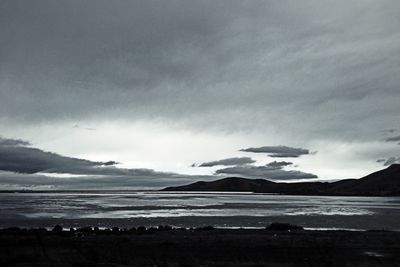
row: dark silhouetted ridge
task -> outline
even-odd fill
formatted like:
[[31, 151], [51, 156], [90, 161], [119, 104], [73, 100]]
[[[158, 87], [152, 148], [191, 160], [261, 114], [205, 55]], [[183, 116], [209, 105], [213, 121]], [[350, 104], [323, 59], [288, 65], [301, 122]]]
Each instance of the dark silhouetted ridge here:
[[257, 188], [269, 185], [273, 185], [276, 184], [268, 180], [260, 179], [249, 179], [237, 177], [230, 177], [214, 181], [208, 182], [201, 181], [188, 185], [176, 187], [169, 187], [163, 190], [168, 191], [177, 189], [177, 191], [231, 191], [250, 192], [254, 192]]
[[167, 187], [162, 191], [200, 191], [231, 192], [245, 192], [268, 193], [303, 195], [325, 195], [370, 196], [400, 196], [400, 164], [394, 164], [387, 168], [373, 173], [359, 179], [348, 179], [330, 183], [326, 182], [281, 183], [277, 183], [263, 179], [250, 179], [238, 177], [231, 177], [209, 182], [200, 181], [188, 185], [173, 187]]

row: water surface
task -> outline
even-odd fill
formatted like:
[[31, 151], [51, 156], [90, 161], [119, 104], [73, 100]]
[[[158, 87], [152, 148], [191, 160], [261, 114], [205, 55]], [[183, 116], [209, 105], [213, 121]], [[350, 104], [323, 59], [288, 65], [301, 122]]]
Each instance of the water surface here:
[[175, 192], [137, 191], [120, 192], [108, 191], [94, 191], [92, 192], [76, 192], [0, 193], [0, 226], [23, 223], [25, 225], [35, 221], [69, 221], [86, 223], [91, 222], [98, 222], [103, 225], [107, 222], [124, 222], [150, 224], [170, 223], [186, 227], [208, 224], [224, 227], [259, 227], [273, 221], [283, 221], [302, 224], [307, 227], [318, 228], [385, 229], [395, 230], [400, 229], [400, 197], [343, 197], [321, 196], [296, 196], [244, 193]]

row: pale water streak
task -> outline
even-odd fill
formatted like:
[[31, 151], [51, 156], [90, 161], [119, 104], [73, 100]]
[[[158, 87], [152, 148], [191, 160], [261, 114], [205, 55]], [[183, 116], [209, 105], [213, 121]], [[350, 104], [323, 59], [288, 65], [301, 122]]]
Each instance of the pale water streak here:
[[[87, 219], [91, 218], [104, 219], [168, 218], [191, 217], [231, 217], [233, 222], [236, 218], [250, 217], [255, 218], [293, 218], [319, 218], [329, 220], [328, 217], [343, 218], [347, 217], [347, 221], [358, 216], [362, 216], [375, 220], [382, 220], [376, 224], [385, 228], [384, 217], [400, 219], [400, 197], [343, 197], [321, 196], [296, 196], [244, 193], [164, 192], [145, 192], [139, 191], [117, 192], [97, 191], [95, 192], [82, 192], [14, 193], [0, 193], [0, 220], [13, 219], [50, 219], [54, 218], [67, 219]], [[240, 221], [233, 225], [240, 225]]]

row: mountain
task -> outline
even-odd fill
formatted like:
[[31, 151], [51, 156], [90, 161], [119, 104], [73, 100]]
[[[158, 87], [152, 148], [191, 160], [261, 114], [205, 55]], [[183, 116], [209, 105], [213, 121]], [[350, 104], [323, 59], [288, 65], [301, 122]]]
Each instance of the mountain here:
[[342, 180], [331, 184], [331, 188], [329, 188], [329, 192], [334, 194], [353, 195], [364, 195], [387, 196], [400, 196], [400, 164], [393, 164], [387, 168], [373, 173], [359, 179]]
[[278, 183], [263, 179], [250, 179], [238, 177], [231, 177], [209, 182], [200, 181], [188, 185], [173, 187], [167, 187], [162, 191], [217, 191], [221, 192], [225, 191], [234, 192], [276, 193], [281, 194], [304, 195], [325, 195], [358, 196], [400, 196], [400, 164], [394, 164], [387, 168], [373, 173], [359, 179], [348, 179], [335, 182], [314, 182], [292, 183]]

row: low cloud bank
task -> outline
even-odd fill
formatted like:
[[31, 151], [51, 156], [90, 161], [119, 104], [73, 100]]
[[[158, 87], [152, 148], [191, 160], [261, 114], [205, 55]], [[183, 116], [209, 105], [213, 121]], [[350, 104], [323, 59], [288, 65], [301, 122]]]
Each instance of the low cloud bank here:
[[206, 162], [199, 165], [199, 167], [204, 167], [223, 166], [244, 165], [254, 163], [257, 162], [249, 157], [232, 157], [234, 158], [230, 158], [214, 161]]
[[282, 158], [286, 157], [291, 158], [295, 158], [304, 155], [310, 154], [310, 150], [301, 148], [296, 148], [284, 146], [265, 146], [261, 147], [252, 147], [244, 149], [239, 150], [243, 152], [260, 153], [264, 153], [271, 157]]

